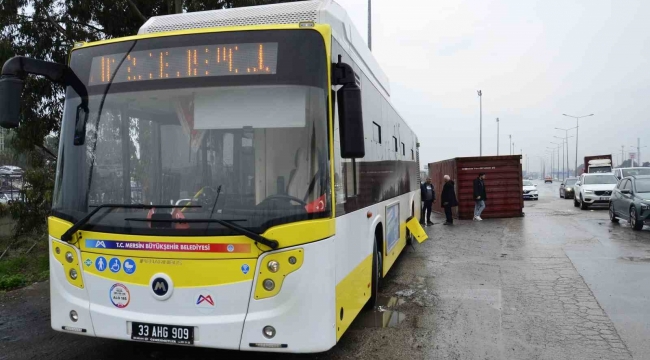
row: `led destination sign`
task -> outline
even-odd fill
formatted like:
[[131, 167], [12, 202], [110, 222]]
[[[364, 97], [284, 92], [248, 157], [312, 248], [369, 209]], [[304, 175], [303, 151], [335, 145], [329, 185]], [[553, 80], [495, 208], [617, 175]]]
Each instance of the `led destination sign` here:
[[97, 56], [92, 59], [89, 81], [89, 85], [98, 85], [112, 83], [198, 77], [248, 75], [276, 74], [277, 62], [278, 43], [245, 43], [243, 44], [209, 45], [185, 47], [165, 48], [151, 50], [135, 51], [128, 54], [120, 53]]

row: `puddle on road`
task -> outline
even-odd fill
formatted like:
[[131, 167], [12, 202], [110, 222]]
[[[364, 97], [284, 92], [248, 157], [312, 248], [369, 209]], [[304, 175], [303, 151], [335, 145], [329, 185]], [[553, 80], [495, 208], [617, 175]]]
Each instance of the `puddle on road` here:
[[619, 259], [625, 260], [633, 262], [650, 262], [650, 258], [638, 257], [619, 257]]
[[395, 327], [407, 319], [404, 313], [394, 310], [397, 306], [404, 304], [405, 300], [395, 297], [380, 297], [378, 301], [379, 304], [372, 310], [368, 310], [361, 312], [352, 325], [353, 328], [378, 328]]

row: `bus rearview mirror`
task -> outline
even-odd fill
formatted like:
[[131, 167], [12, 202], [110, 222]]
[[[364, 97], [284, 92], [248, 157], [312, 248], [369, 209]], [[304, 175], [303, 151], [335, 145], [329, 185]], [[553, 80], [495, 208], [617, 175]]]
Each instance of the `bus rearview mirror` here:
[[349, 83], [341, 87], [337, 92], [337, 97], [339, 121], [340, 149], [342, 158], [363, 158], [365, 154], [362, 108], [361, 103], [361, 89], [354, 83]]
[[80, 104], [77, 108], [75, 124], [74, 142], [73, 140], [74, 146], [84, 145], [85, 141], [86, 124], [88, 119], [88, 115], [89, 111]]
[[4, 128], [15, 128], [19, 126], [20, 117], [21, 99], [24, 83], [23, 79], [13, 76], [4, 76], [0, 81], [0, 126]]

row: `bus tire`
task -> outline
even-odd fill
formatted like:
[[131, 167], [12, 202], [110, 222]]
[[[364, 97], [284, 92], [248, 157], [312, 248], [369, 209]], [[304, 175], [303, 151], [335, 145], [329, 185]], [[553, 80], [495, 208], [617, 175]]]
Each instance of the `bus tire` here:
[[372, 276], [371, 287], [371, 295], [369, 300], [366, 305], [366, 309], [373, 309], [378, 303], [378, 290], [381, 284], [382, 253], [378, 248], [378, 244], [376, 234], [373, 249]]

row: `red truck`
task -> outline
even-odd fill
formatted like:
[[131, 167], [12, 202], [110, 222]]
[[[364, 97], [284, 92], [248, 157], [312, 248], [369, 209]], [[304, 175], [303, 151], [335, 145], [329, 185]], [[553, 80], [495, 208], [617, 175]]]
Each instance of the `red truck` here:
[[609, 173], [613, 172], [612, 159], [611, 153], [610, 155], [606, 155], [588, 156], [584, 157], [584, 164], [583, 168], [582, 173]]

